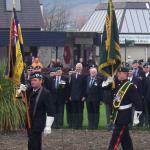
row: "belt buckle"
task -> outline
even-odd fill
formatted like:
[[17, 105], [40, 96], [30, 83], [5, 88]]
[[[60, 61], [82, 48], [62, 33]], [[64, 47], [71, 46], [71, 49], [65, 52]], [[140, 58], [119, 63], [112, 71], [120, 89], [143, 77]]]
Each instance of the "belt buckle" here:
[[118, 95], [116, 96], [115, 97], [113, 101], [113, 104], [114, 108], [119, 108], [121, 101], [120, 95], [119, 97]]

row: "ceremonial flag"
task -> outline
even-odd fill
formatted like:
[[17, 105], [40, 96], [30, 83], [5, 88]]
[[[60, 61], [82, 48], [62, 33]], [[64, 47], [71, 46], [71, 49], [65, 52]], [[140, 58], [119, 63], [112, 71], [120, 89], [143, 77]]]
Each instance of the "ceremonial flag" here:
[[120, 46], [119, 41], [119, 35], [117, 23], [114, 7], [112, 1], [113, 0], [109, 0], [107, 13], [106, 20], [102, 37], [102, 44], [100, 50], [100, 62], [99, 71], [106, 77], [110, 77], [115, 75], [118, 68], [121, 64]]
[[22, 75], [24, 69], [23, 54], [23, 41], [21, 27], [17, 18], [17, 14], [16, 13], [15, 8], [13, 8], [13, 14], [11, 19], [10, 28], [9, 46], [8, 57], [8, 62], [6, 70], [6, 76], [7, 78], [12, 80], [13, 81], [17, 84], [21, 83], [20, 82], [20, 79]]

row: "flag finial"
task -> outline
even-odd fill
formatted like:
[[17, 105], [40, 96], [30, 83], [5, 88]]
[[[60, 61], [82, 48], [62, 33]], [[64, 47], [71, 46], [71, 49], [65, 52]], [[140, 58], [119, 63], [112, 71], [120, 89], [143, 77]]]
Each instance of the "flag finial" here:
[[13, 8], [15, 8], [16, 4], [16, 2], [17, 1], [13, 0]]

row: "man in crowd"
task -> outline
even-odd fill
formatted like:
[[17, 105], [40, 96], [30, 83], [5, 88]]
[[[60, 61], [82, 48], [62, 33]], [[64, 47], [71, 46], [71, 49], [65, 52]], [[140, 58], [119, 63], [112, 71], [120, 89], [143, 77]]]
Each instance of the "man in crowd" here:
[[59, 67], [56, 68], [55, 76], [50, 78], [50, 90], [52, 93], [52, 94], [54, 101], [55, 114], [55, 118], [54, 122], [53, 127], [59, 129], [59, 128], [63, 128], [64, 112], [64, 108], [65, 102], [67, 99], [67, 94], [68, 96], [67, 90], [68, 82], [67, 78], [62, 75], [62, 69]]
[[142, 68], [140, 68], [139, 62], [136, 60], [134, 60], [132, 64], [133, 72], [133, 76], [138, 78], [142, 80], [144, 76], [144, 74]]
[[[72, 114], [71, 116], [72, 106], [71, 101], [69, 99], [69, 94], [66, 101], [66, 111], [67, 123], [69, 128], [72, 128]], [[68, 91], [67, 89], [68, 93], [70, 93], [70, 87], [71, 77], [73, 73], [74, 75], [75, 71], [71, 70], [68, 72], [68, 83], [69, 81], [68, 87]]]
[[91, 129], [98, 129], [99, 121], [99, 116], [100, 112], [99, 110], [100, 100], [102, 100], [102, 87], [101, 89], [102, 80], [97, 74], [97, 69], [95, 68], [90, 68], [90, 74], [87, 78], [87, 82], [86, 86], [87, 84], [86, 91], [86, 103], [88, 115], [88, 128]]
[[149, 122], [148, 123], [148, 127], [150, 128], [150, 68], [149, 63], [145, 63], [143, 66], [144, 75], [143, 82], [143, 89], [144, 103], [144, 108], [145, 120], [146, 118], [145, 123]]
[[77, 63], [75, 67], [75, 73], [71, 75], [70, 88], [70, 98], [69, 98], [71, 102], [72, 108], [71, 112], [72, 118], [72, 127], [76, 129], [78, 129], [82, 128], [83, 116], [83, 112], [85, 96], [86, 86], [86, 76], [82, 74], [82, 71], [83, 67], [81, 63]]
[[[30, 86], [27, 90], [27, 92], [29, 103], [29, 116], [31, 127], [27, 129], [28, 135], [28, 150], [41, 150], [42, 148], [42, 132], [44, 131], [45, 134], [47, 134], [51, 133], [51, 126], [53, 122], [54, 118], [53, 104], [53, 100], [49, 91], [42, 86], [43, 80], [43, 76], [39, 73], [35, 73], [31, 75], [31, 88]], [[26, 86], [21, 84], [20, 87], [19, 91], [26, 91]]]
[[142, 82], [139, 78], [134, 76], [134, 72], [132, 67], [129, 68], [128, 76], [128, 80], [133, 83], [135, 87], [136, 87], [141, 99], [142, 99], [143, 94], [142, 83]]

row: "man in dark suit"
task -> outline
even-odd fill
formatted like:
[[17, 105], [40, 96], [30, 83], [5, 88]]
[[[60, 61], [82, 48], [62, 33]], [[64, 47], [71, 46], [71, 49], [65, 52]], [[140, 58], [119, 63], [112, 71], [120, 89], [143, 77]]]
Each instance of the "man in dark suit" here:
[[[54, 120], [54, 116], [53, 103], [51, 95], [49, 91], [42, 86], [43, 81], [43, 77], [40, 73], [36, 73], [32, 75], [31, 76], [31, 86], [28, 90], [27, 88], [27, 93], [29, 101], [29, 112], [31, 128], [27, 130], [28, 132], [28, 150], [41, 150], [42, 138], [42, 133], [44, 129], [44, 133], [47, 134], [51, 133], [51, 126]], [[21, 84], [19, 91], [26, 91], [26, 86]], [[46, 124], [46, 128], [45, 126]]]
[[134, 60], [132, 64], [133, 72], [133, 76], [139, 78], [141, 80], [142, 80], [144, 76], [144, 72], [143, 72], [142, 68], [140, 68], [139, 62], [136, 60]]
[[98, 128], [99, 120], [99, 110], [100, 100], [102, 100], [102, 88], [101, 90], [102, 79], [100, 79], [100, 78], [97, 74], [97, 69], [95, 68], [90, 68], [90, 74], [87, 78], [87, 82], [86, 86], [87, 84], [86, 91], [86, 103], [88, 115], [88, 128], [91, 129], [96, 129]]
[[56, 70], [55, 76], [51, 78], [50, 79], [50, 90], [52, 93], [52, 95], [54, 99], [55, 114], [55, 118], [53, 126], [55, 128], [63, 128], [64, 112], [64, 108], [65, 102], [67, 99], [67, 93], [68, 95], [67, 90], [68, 82], [67, 78], [62, 75], [62, 71], [60, 67], [57, 67]]
[[[133, 83], [135, 87], [136, 87], [141, 100], [142, 100], [142, 105], [144, 109], [143, 93], [143, 91], [142, 80], [137, 77], [136, 77], [132, 74], [134, 74], [133, 68], [129, 68], [128, 76], [128, 80]], [[140, 122], [139, 126], [143, 126], [144, 122], [144, 115], [142, 111], [142, 114], [140, 116]], [[133, 108], [133, 113], [134, 111], [134, 106]]]
[[[69, 101], [69, 94], [68, 97], [66, 103], [66, 111], [67, 123], [69, 128], [72, 128], [72, 114], [71, 116], [72, 109], [72, 105], [70, 99]], [[70, 89], [71, 75], [74, 73], [76, 73], [72, 70], [68, 72], [68, 81], [69, 83], [68, 88], [67, 92], [68, 90], [68, 94], [70, 93]]]
[[145, 113], [145, 118], [147, 123], [148, 121], [148, 126], [150, 129], [150, 68], [149, 63], [145, 63], [143, 66], [144, 73], [143, 84], [143, 92], [145, 107], [144, 106]]
[[143, 92], [142, 85], [142, 81], [137, 77], [134, 76], [133, 68], [129, 68], [128, 76], [128, 80], [133, 83], [135, 87], [136, 87], [139, 94], [142, 100]]
[[75, 69], [75, 73], [71, 75], [70, 88], [70, 98], [69, 98], [71, 102], [72, 108], [71, 115], [72, 113], [72, 124], [73, 128], [77, 129], [82, 128], [83, 116], [83, 112], [85, 96], [86, 86], [86, 76], [82, 74], [82, 71], [83, 67], [81, 63], [77, 63]]

